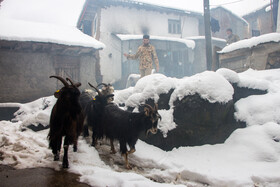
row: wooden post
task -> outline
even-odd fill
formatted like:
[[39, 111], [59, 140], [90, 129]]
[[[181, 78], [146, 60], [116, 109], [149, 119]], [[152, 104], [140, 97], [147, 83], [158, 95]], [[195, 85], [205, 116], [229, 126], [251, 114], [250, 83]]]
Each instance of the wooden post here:
[[206, 50], [206, 58], [207, 66], [207, 70], [211, 70], [212, 66], [212, 42], [211, 38], [210, 21], [210, 13], [209, 4], [209, 0], [204, 0], [204, 17], [205, 33]]

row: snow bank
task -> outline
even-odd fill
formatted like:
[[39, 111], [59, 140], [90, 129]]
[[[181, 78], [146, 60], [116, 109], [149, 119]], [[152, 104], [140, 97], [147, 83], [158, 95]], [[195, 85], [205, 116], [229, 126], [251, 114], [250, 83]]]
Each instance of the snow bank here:
[[32, 124], [36, 126], [40, 124], [44, 126], [45, 127], [49, 125], [49, 121], [51, 110], [57, 99], [53, 96], [49, 96], [49, 97], [40, 98], [32, 102], [20, 105], [20, 106], [19, 110], [15, 113], [15, 118], [11, 121], [21, 121], [21, 128], [24, 128]]
[[195, 75], [191, 77], [186, 77], [182, 79], [173, 78], [167, 77], [162, 74], [154, 74], [141, 78], [134, 87], [129, 88], [115, 93], [115, 102], [121, 104], [125, 104], [126, 107], [138, 108], [139, 104], [144, 104], [146, 100], [153, 99], [157, 103], [159, 98], [161, 94], [167, 94], [170, 90], [174, 90], [171, 95], [169, 103], [171, 109], [167, 110], [159, 110], [159, 112], [162, 116], [162, 121], [159, 122], [159, 128], [165, 138], [168, 132], [176, 127], [176, 125], [173, 121], [173, 103], [178, 99], [180, 100], [189, 95], [199, 94], [202, 98], [207, 100], [212, 103], [218, 102], [225, 103], [231, 100], [234, 92], [233, 88], [229, 82], [222, 76], [219, 73], [207, 71], [202, 73]]
[[234, 51], [239, 49], [246, 48], [251, 48], [258, 45], [263, 43], [274, 42], [279, 42], [280, 40], [280, 33], [268, 33], [270, 34], [265, 34], [257, 37], [253, 37], [249, 39], [240, 40], [240, 41], [233, 43], [223, 48], [219, 53], [226, 53]]
[[169, 105], [172, 106], [174, 101], [178, 98], [181, 100], [182, 99], [186, 96], [189, 95], [193, 95], [197, 92], [202, 98], [207, 100], [212, 103], [218, 102], [223, 103], [225, 103], [231, 100], [234, 92], [233, 88], [229, 82], [222, 76], [214, 72], [209, 71], [205, 71], [205, 72], [197, 74], [191, 77], [187, 77], [183, 78], [177, 86], [173, 93], [172, 93]]
[[188, 95], [193, 95], [197, 93], [203, 98], [208, 100], [210, 102], [220, 102], [222, 103], [227, 102], [232, 99], [233, 89], [229, 82], [225, 78], [219, 74], [214, 72], [206, 71], [207, 72], [200, 73], [190, 77], [186, 77], [182, 79], [173, 78], [167, 77], [162, 74], [153, 74], [145, 77], [139, 80], [133, 89], [124, 90], [116, 94], [117, 97], [116, 102], [124, 103], [117, 98], [122, 98], [126, 106], [133, 107], [138, 107], [139, 103], [143, 103], [149, 98], [153, 99], [157, 102], [160, 94], [164, 94], [168, 93], [171, 89], [175, 89], [174, 90], [169, 103], [172, 107], [174, 102], [178, 97], [180, 100], [184, 97]]
[[26, 21], [17, 20], [2, 18], [0, 18], [0, 40], [19, 41], [31, 41], [35, 42], [54, 43], [66, 45], [71, 46], [76, 46], [89, 47], [97, 49], [101, 49], [105, 47], [104, 44], [85, 34], [81, 32], [81, 31], [74, 27], [58, 25], [43, 23], [30, 22]]

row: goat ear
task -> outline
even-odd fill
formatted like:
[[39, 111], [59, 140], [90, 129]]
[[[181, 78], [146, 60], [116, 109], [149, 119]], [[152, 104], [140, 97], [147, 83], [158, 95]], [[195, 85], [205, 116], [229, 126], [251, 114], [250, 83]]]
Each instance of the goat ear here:
[[150, 116], [150, 109], [146, 107], [145, 106], [144, 111], [146, 116]]
[[59, 98], [60, 94], [60, 90], [56, 90], [58, 91], [54, 92], [54, 96], [55, 98]]

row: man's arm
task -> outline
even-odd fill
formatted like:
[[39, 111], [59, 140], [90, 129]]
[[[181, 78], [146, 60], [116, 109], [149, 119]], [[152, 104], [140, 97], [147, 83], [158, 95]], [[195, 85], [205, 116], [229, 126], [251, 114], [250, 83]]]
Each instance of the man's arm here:
[[134, 54], [128, 54], [124, 53], [124, 56], [128, 58], [126, 59], [132, 59], [133, 60], [138, 59], [139, 55], [140, 57], [141, 50], [141, 46], [140, 46], [137, 51], [137, 53], [133, 55]]

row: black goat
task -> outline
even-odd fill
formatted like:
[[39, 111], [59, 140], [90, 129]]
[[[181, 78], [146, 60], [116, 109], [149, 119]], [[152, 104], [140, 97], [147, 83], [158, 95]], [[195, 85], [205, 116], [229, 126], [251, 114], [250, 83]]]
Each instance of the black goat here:
[[[128, 154], [135, 153], [135, 145], [140, 135], [141, 131], [145, 131], [147, 133], [152, 132], [150, 133], [157, 134], [157, 129], [158, 119], [161, 119], [156, 106], [153, 109], [150, 105], [144, 104], [144, 111], [139, 113], [134, 113], [120, 109], [117, 105], [113, 104], [109, 104], [105, 106], [102, 123], [103, 126], [102, 129], [105, 136], [110, 139], [111, 147], [111, 152], [115, 154], [115, 149], [113, 143], [114, 140], [118, 140], [120, 145], [120, 151], [125, 160], [125, 164], [127, 169], [131, 169], [131, 168], [128, 162]], [[127, 149], [127, 143], [130, 148], [129, 152]]]
[[[65, 85], [60, 90], [55, 93], [55, 97], [58, 97], [57, 101], [52, 110], [50, 118], [50, 130], [48, 136], [49, 141], [49, 145], [53, 152], [55, 161], [59, 160], [59, 155], [61, 147], [62, 141], [63, 136], [65, 136], [64, 141], [64, 145], [63, 168], [69, 168], [68, 155], [68, 149], [69, 145], [74, 144], [73, 149], [75, 153], [77, 150], [77, 145], [78, 137], [82, 131], [84, 116], [79, 101], [80, 92], [78, 88], [82, 83], [73, 83], [70, 79], [66, 78], [66, 80], [59, 76], [50, 76], [50, 78], [55, 78], [61, 81]], [[67, 81], [68, 81], [72, 84], [70, 86]]]
[[[95, 87], [89, 83], [89, 85], [97, 91], [98, 95], [93, 98], [90, 99], [84, 108], [84, 113], [86, 117], [86, 123], [84, 126], [84, 136], [88, 136], [89, 135], [88, 131], [88, 127], [89, 125], [92, 129], [92, 146], [95, 146], [97, 139], [101, 139], [103, 136], [103, 134], [101, 122], [104, 110], [104, 108], [112, 99], [114, 95], [109, 92], [105, 92], [100, 91]], [[84, 96], [85, 100], [86, 96]]]

